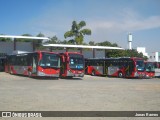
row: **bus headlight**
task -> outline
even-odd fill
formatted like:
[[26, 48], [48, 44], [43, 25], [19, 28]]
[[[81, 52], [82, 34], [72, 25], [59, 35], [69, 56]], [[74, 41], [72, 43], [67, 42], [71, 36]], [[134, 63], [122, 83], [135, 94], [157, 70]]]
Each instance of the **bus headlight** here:
[[43, 72], [38, 71], [37, 75], [38, 73], [38, 76], [45, 76], [45, 73]]
[[81, 74], [83, 72], [79, 71], [78, 70], [78, 74]]
[[134, 75], [136, 78], [138, 75], [138, 73], [136, 71]]

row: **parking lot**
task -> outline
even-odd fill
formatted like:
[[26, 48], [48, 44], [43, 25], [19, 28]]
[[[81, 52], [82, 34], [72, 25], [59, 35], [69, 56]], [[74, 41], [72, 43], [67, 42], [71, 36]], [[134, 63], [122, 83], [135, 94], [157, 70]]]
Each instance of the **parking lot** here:
[[0, 75], [0, 111], [160, 111], [160, 78], [146, 79], [131, 79], [113, 78], [93, 76], [85, 75], [85, 77], [81, 79], [76, 78], [74, 79], [58, 79], [49, 78], [45, 79], [45, 78], [38, 79], [25, 77], [23, 76], [11, 75], [7, 73], [1, 72]]

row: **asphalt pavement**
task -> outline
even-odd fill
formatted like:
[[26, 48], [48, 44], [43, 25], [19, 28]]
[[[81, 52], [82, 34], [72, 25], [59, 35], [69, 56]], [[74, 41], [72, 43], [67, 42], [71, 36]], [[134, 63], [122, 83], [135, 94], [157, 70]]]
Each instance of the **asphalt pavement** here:
[[[85, 78], [64, 79], [44, 78], [31, 78], [23, 76], [13, 75], [7, 74], [9, 73], [0, 72], [0, 111], [160, 111], [160, 78], [146, 79], [133, 79], [113, 78], [85, 75]], [[115, 120], [119, 119], [122, 120], [143, 120], [160, 119], [158, 118], [131, 117], [129, 118], [123, 117], [114, 118], [102, 117], [91, 118], [87, 117], [79, 118], [79, 117], [75, 119], [82, 120], [80, 119], [87, 120], [93, 120], [91, 119], [98, 120], [104, 119]], [[54, 118], [40, 118], [43, 119], [47, 119], [70, 120], [75, 118], [56, 117]], [[0, 118], [0, 119], [5, 120], [9, 118]], [[16, 120], [18, 118], [11, 118]], [[37, 118], [30, 118], [33, 119], [39, 119]]]

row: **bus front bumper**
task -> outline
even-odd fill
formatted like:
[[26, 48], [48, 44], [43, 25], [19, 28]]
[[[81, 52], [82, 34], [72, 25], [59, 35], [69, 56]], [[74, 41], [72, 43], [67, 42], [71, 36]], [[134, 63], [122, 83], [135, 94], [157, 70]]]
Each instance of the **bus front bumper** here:
[[84, 73], [83, 72], [79, 73], [74, 73], [69, 70], [67, 72], [67, 76], [76, 77], [84, 77]]
[[38, 71], [37, 74], [37, 76], [41, 76], [52, 77], [59, 77], [59, 74], [58, 73], [54, 74], [46, 74], [43, 72]]
[[145, 78], [146, 77], [145, 73], [141, 73], [135, 72], [134, 77], [139, 78]]

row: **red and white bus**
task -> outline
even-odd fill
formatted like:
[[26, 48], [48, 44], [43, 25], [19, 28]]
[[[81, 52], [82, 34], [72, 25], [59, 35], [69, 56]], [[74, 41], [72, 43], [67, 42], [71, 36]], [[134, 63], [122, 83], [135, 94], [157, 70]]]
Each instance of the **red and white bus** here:
[[60, 55], [57, 53], [49, 52], [45, 52], [37, 51], [39, 52], [27, 53], [13, 55], [9, 55], [7, 58], [5, 68], [5, 72], [7, 72], [11, 74], [17, 74], [26, 75], [30, 77], [33, 76], [44, 76], [55, 77], [59, 77], [60, 73]]
[[154, 62], [145, 61], [145, 73], [146, 71], [145, 75], [146, 73], [146, 78], [151, 78], [155, 77], [155, 66]]
[[83, 77], [84, 75], [84, 66], [85, 68], [84, 63], [84, 58], [82, 54], [77, 52], [63, 52], [65, 53], [60, 53], [61, 59], [61, 66], [60, 75], [62, 78], [65, 77], [71, 77], [69, 78], [76, 77]]
[[160, 62], [153, 62], [155, 69], [155, 77], [160, 77]]
[[86, 74], [95, 75], [101, 75], [119, 77], [134, 78], [145, 77], [145, 71], [144, 60], [141, 58], [106, 58], [102, 59], [93, 58], [89, 59], [85, 59], [85, 63], [86, 71], [85, 69]]

